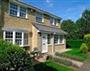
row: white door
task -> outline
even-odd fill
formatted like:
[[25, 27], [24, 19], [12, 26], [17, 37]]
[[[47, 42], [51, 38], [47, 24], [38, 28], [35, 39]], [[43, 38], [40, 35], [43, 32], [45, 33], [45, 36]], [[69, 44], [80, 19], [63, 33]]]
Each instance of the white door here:
[[47, 53], [48, 52], [47, 41], [47, 34], [42, 34], [42, 53]]

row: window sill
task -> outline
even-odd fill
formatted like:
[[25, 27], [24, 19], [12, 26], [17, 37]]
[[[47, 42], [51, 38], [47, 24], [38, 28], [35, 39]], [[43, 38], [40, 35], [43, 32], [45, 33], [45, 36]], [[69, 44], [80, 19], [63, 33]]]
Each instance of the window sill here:
[[47, 45], [51, 45], [53, 44], [49, 44]]
[[64, 43], [57, 43], [54, 45], [64, 45]]
[[10, 15], [10, 16], [22, 19], [24, 19], [28, 20], [28, 18], [20, 17], [21, 16]]

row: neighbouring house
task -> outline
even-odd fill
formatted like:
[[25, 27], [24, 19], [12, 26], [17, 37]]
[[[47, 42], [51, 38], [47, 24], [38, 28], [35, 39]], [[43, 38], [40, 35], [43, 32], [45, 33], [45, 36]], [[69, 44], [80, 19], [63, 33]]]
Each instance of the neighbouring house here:
[[34, 50], [35, 48], [39, 49], [42, 53], [52, 53], [56, 51], [59, 51], [66, 48], [66, 41], [65, 37], [67, 33], [60, 29], [60, 24], [61, 18], [48, 12], [42, 10], [38, 8], [34, 7], [30, 5], [17, 0], [0, 0], [0, 38], [2, 38], [6, 41], [11, 42], [11, 43], [16, 44], [24, 48], [30, 52]]

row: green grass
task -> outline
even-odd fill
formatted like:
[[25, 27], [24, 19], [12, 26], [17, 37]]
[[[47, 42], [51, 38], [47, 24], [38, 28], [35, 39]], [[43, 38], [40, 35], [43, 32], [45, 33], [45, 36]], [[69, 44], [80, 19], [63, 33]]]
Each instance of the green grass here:
[[87, 58], [87, 54], [84, 54], [80, 52], [79, 48], [72, 48], [72, 50], [67, 52], [63, 53], [64, 55], [72, 58], [80, 61], [85, 61]]
[[46, 61], [48, 62], [37, 64], [39, 65], [34, 66], [35, 70], [36, 71], [74, 71], [74, 70], [65, 66], [60, 65], [52, 61]]

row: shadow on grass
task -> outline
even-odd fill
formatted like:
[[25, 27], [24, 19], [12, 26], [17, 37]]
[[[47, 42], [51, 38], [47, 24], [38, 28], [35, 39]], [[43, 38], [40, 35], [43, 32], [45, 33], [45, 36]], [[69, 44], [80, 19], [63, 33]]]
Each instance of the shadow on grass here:
[[38, 63], [40, 64], [36, 64], [34, 67], [35, 71], [58, 71], [54, 68], [50, 67], [43, 63]]

